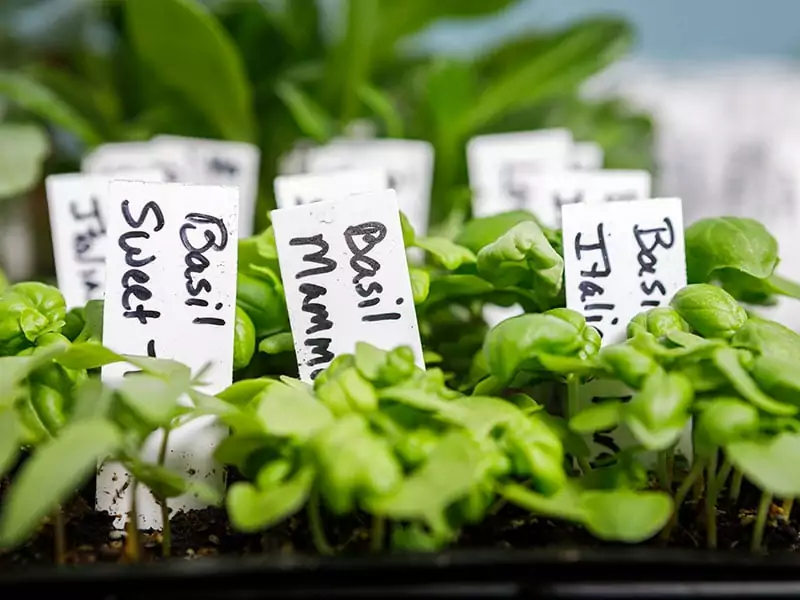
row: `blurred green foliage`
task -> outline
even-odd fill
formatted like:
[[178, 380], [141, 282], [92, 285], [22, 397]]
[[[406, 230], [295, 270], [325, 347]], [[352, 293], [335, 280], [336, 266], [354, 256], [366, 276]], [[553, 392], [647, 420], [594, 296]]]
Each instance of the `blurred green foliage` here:
[[[51, 170], [74, 170], [81, 155], [101, 142], [150, 139], [156, 133], [251, 141], [262, 147], [260, 227], [266, 224], [266, 209], [273, 206], [271, 185], [281, 158], [301, 139], [319, 143], [348, 132], [354, 123], [365, 119], [373, 122], [377, 136], [423, 139], [435, 145], [436, 159], [431, 221], [434, 226], [453, 214], [466, 219], [469, 210], [465, 142], [476, 134], [560, 126], [570, 127], [578, 139], [597, 141], [605, 148], [607, 168], [650, 168], [651, 123], [646, 116], [630, 113], [620, 101], [592, 102], [579, 96], [580, 85], [628, 51], [634, 36], [626, 22], [606, 17], [589, 18], [557, 31], [529, 31], [469, 58], [429, 55], [414, 45], [414, 37], [442, 19], [485, 19], [517, 5], [518, 0], [260, 0], [75, 0], [50, 39], [46, 30], [37, 40], [15, 39], [13, 31], [0, 29], [0, 45], [9, 64], [0, 73], [0, 96], [12, 102], [11, 119], [44, 121], [57, 134]], [[11, 1], [0, 10], [0, 20], [11, 24], [14, 11], [33, 3]]]

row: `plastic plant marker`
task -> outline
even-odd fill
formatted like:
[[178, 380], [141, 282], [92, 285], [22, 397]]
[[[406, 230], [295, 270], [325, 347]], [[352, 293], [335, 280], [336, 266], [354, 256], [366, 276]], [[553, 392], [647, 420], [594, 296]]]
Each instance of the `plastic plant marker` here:
[[[469, 182], [473, 196], [473, 213], [475, 217], [488, 217], [499, 213], [525, 208], [527, 194], [519, 178], [527, 173], [565, 169], [569, 168], [573, 145], [572, 134], [566, 129], [549, 129], [543, 130], [484, 135], [472, 138], [468, 143], [467, 152]], [[505, 306], [485, 305], [483, 312], [484, 319], [491, 327], [524, 311], [519, 305]]]
[[272, 211], [272, 218], [298, 365], [301, 379], [310, 383], [338, 354], [355, 352], [356, 342], [367, 342], [382, 349], [389, 350], [402, 345], [410, 347], [419, 366], [424, 369], [424, 363], [396, 197], [393, 189], [356, 195], [336, 201], [325, 201]]
[[538, 216], [545, 226], [553, 228], [560, 227], [561, 205], [583, 202], [590, 204], [599, 204], [612, 201], [628, 201], [649, 199], [651, 194], [651, 174], [641, 170], [592, 170], [570, 171], [561, 170], [527, 174], [519, 178], [526, 192], [526, 203], [524, 207]]
[[314, 173], [354, 168], [377, 168], [387, 171], [389, 180], [388, 187], [395, 190], [399, 207], [407, 217], [417, 234], [423, 235], [427, 234], [434, 161], [433, 147], [427, 142], [411, 140], [391, 139], [375, 139], [365, 140], [337, 139], [326, 145], [309, 149], [306, 158], [307, 171]]
[[183, 148], [191, 160], [194, 179], [188, 182], [209, 185], [222, 185], [238, 187], [240, 196], [238, 233], [240, 237], [248, 237], [254, 234], [254, 223], [258, 192], [261, 153], [258, 147], [249, 143], [165, 135], [158, 135], [149, 143], [158, 148]]
[[[582, 313], [588, 323], [600, 332], [604, 345], [625, 341], [627, 323], [638, 314], [658, 306], [666, 306], [677, 291], [686, 285], [686, 263], [681, 199], [665, 198], [633, 201], [567, 204], [562, 207], [566, 295], [567, 307]], [[606, 380], [594, 380], [581, 387], [578, 409], [611, 398], [629, 402], [632, 392], [622, 383]], [[590, 447], [595, 455], [615, 451], [631, 443], [632, 438], [624, 426], [593, 434]], [[684, 454], [690, 439], [688, 431], [678, 446]]]
[[165, 180], [169, 182], [193, 182], [198, 178], [194, 172], [190, 158], [183, 148], [174, 147], [158, 147], [148, 142], [120, 142], [116, 143], [103, 144], [84, 157], [81, 167], [82, 172], [96, 174], [115, 174], [132, 170], [151, 169], [158, 169], [164, 172]]
[[588, 170], [602, 169], [604, 162], [604, 152], [602, 147], [596, 142], [575, 142], [573, 149], [571, 168], [581, 170], [585, 169]]
[[52, 175], [45, 179], [58, 287], [64, 296], [68, 308], [82, 307], [90, 300], [103, 299], [105, 286], [105, 262], [109, 199], [109, 184], [112, 179], [139, 181], [164, 181], [163, 171], [152, 169], [139, 171], [121, 172], [115, 176], [79, 174], [81, 173]]
[[484, 217], [508, 211], [524, 208], [526, 193], [519, 178], [528, 172], [569, 169], [573, 148], [572, 134], [566, 129], [543, 130], [479, 136], [470, 140], [467, 147], [469, 181], [473, 194], [473, 212], [476, 217]]
[[[110, 185], [109, 245], [103, 330], [105, 345], [119, 353], [170, 359], [184, 363], [194, 374], [209, 365], [198, 390], [211, 394], [222, 391], [232, 383], [237, 256], [238, 191], [234, 188], [166, 183], [114, 182]], [[224, 428], [212, 417], [201, 417], [171, 431], [165, 466], [188, 476], [190, 480], [212, 485], [222, 491], [224, 484], [223, 470], [213, 460], [214, 448], [224, 435]], [[107, 464], [99, 471], [97, 482], [97, 507], [116, 516], [116, 526], [124, 523], [130, 500], [127, 482], [129, 477], [119, 465]], [[141, 485], [138, 499], [140, 526], [158, 528], [161, 524], [159, 508], [152, 496]], [[119, 385], [131, 368], [123, 363], [102, 368], [103, 381]], [[187, 495], [170, 500], [169, 506], [177, 510], [203, 507], [197, 498]], [[145, 443], [143, 459], [148, 462], [156, 462], [161, 435], [154, 435]]]
[[347, 169], [328, 173], [287, 175], [277, 177], [274, 182], [276, 201], [279, 208], [288, 208], [319, 201], [329, 201], [340, 200], [350, 195], [371, 192], [376, 192], [388, 189], [388, 176], [385, 169]]

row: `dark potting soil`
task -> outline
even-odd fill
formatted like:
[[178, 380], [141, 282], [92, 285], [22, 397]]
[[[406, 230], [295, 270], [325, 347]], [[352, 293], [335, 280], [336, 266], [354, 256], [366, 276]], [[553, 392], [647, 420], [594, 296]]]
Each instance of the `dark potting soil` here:
[[[172, 519], [172, 558], [196, 561], [208, 556], [261, 554], [316, 554], [305, 511], [262, 534], [242, 534], [233, 530], [223, 509], [211, 509], [176, 514]], [[505, 506], [478, 525], [464, 528], [456, 546], [464, 548], [526, 549], [552, 547], [608, 547], [618, 545], [597, 540], [580, 527], [560, 521], [531, 516], [528, 512], [512, 506]], [[67, 548], [66, 563], [87, 564], [103, 562], [124, 563], [130, 560], [125, 553], [126, 534], [113, 529], [111, 516], [93, 511], [82, 495], [65, 509]], [[753, 488], [744, 487], [739, 508], [731, 505], [726, 497], [720, 500], [717, 515], [718, 551], [748, 552], [758, 496]], [[367, 515], [358, 515], [344, 519], [323, 515], [328, 540], [337, 551], [347, 556], [369, 553], [370, 519]], [[45, 522], [32, 540], [12, 551], [0, 552], [0, 571], [16, 570], [35, 565], [54, 564], [54, 530], [51, 522]], [[679, 524], [675, 529], [669, 544], [671, 548], [701, 549], [706, 547], [705, 509], [702, 502], [689, 500], [682, 507]], [[765, 545], [770, 553], [793, 552], [800, 548], [800, 520], [785, 515], [780, 505], [773, 503], [764, 536]], [[163, 561], [161, 532], [140, 532], [141, 562]], [[662, 543], [656, 537], [644, 544], [656, 547]]]

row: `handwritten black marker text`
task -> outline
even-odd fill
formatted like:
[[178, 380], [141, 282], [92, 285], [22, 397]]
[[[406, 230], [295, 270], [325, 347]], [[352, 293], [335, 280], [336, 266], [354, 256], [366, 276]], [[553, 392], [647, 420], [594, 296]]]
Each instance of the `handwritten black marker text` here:
[[[182, 244], [187, 253], [184, 258], [185, 268], [184, 272], [185, 288], [189, 298], [185, 301], [185, 305], [194, 307], [205, 308], [209, 306], [209, 301], [199, 296], [212, 293], [213, 286], [207, 277], [201, 277], [212, 263], [205, 254], [211, 251], [218, 252], [223, 250], [227, 247], [229, 240], [228, 231], [224, 223], [220, 218], [205, 214], [197, 213], [190, 213], [185, 216], [184, 223], [180, 228], [179, 233]], [[199, 316], [192, 319], [194, 324], [225, 326], [225, 320], [215, 316]], [[199, 243], [191, 238], [194, 231], [202, 231], [203, 241]], [[214, 311], [220, 311], [224, 305], [220, 301], [214, 304]]]
[[[372, 221], [348, 227], [343, 234], [348, 247], [352, 254], [349, 263], [355, 274], [352, 280], [357, 294], [364, 299], [358, 303], [358, 307], [364, 309], [376, 306], [380, 303], [383, 286], [377, 281], [369, 281], [364, 285], [363, 280], [375, 278], [381, 268], [380, 262], [368, 254], [386, 238], [387, 230], [384, 224], [376, 221]], [[377, 322], [391, 320], [400, 320], [401, 314], [397, 312], [373, 313], [363, 314], [361, 320], [365, 322]], [[404, 303], [404, 298], [397, 298], [394, 303], [399, 306]]]
[[637, 256], [637, 261], [639, 265], [638, 274], [640, 280], [640, 288], [647, 297], [641, 301], [640, 306], [650, 308], [660, 306], [667, 293], [665, 286], [656, 276], [656, 268], [658, 260], [655, 252], [657, 248], [669, 249], [673, 247], [675, 240], [673, 225], [669, 218], [663, 218], [664, 226], [650, 229], [640, 229], [639, 225], [633, 226], [633, 233], [639, 249]]
[[[311, 326], [304, 331], [306, 335], [316, 337], [310, 337], [304, 340], [303, 344], [311, 349], [311, 357], [306, 361], [306, 365], [311, 367], [321, 366], [310, 373], [311, 380], [315, 379], [328, 363], [333, 360], [334, 354], [329, 350], [333, 338], [316, 336], [320, 332], [332, 329], [333, 323], [330, 319], [326, 305], [315, 301], [327, 294], [327, 289], [320, 285], [309, 282], [300, 283], [298, 290], [303, 295], [302, 310], [312, 315], [311, 320]], [[315, 236], [294, 238], [289, 241], [289, 246], [310, 246], [318, 248], [315, 252], [309, 252], [303, 256], [303, 262], [318, 265], [303, 270], [296, 274], [295, 278], [299, 280], [308, 277], [329, 273], [337, 269], [337, 262], [327, 256], [330, 247], [321, 234]]]
[[104, 238], [107, 233], [106, 226], [100, 211], [99, 202], [96, 197], [90, 197], [91, 209], [85, 212], [80, 210], [76, 202], [70, 203], [70, 212], [74, 221], [84, 227], [73, 238], [73, 247], [76, 262], [84, 266], [79, 273], [85, 292], [86, 301], [102, 297], [102, 288], [104, 272], [101, 266], [106, 262], [102, 252], [98, 250], [98, 241]]
[[[610, 276], [612, 271], [607, 250], [603, 223], [599, 223], [596, 230], [597, 236], [597, 242], [583, 242], [583, 233], [579, 233], [575, 236], [574, 248], [578, 261], [588, 254], [593, 263], [589, 269], [580, 271], [581, 280], [578, 286], [580, 293], [580, 302], [585, 303], [583, 307], [587, 322], [596, 327], [602, 338], [603, 332], [599, 326], [609, 312], [615, 309], [614, 304], [597, 301], [605, 294], [605, 289], [602, 284], [604, 279]], [[612, 325], [618, 324], [618, 318], [614, 317], [611, 321]]]
[[[129, 200], [124, 200], [121, 205], [121, 211], [125, 222], [131, 229], [122, 234], [118, 240], [118, 245], [125, 253], [124, 259], [128, 268], [120, 279], [123, 290], [121, 298], [121, 305], [124, 310], [123, 317], [137, 319], [142, 325], [146, 325], [149, 319], [158, 319], [161, 315], [160, 311], [147, 309], [144, 303], [152, 298], [152, 292], [145, 286], [151, 279], [143, 268], [156, 261], [156, 256], [152, 254], [144, 258], [139, 258], [143, 250], [136, 242], [150, 239], [152, 233], [156, 233], [163, 229], [165, 223], [163, 214], [158, 204], [152, 201], [146, 203], [135, 218], [131, 211]], [[155, 341], [151, 339], [147, 345], [148, 355], [155, 356]], [[131, 296], [140, 302], [134, 307], [131, 303]], [[149, 231], [143, 229], [148, 222], [151, 226]]]

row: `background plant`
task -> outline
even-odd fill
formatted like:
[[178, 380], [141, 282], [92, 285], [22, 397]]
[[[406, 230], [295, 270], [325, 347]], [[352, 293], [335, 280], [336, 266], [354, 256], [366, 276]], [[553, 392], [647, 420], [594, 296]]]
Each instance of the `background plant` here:
[[[580, 83], [621, 56], [631, 46], [632, 34], [626, 23], [612, 19], [590, 19], [557, 31], [529, 31], [467, 59], [432, 55], [413, 43], [416, 35], [442, 19], [481, 19], [512, 7], [518, 0], [444, 1], [347, 0], [330, 5], [308, 0], [269, 2], [174, 0], [91, 0], [75, 4], [66, 27], [44, 32], [46, 39], [18, 40], [12, 29], [2, 32], [10, 69], [0, 73], [0, 97], [10, 101], [10, 119], [45, 122], [54, 134], [54, 153], [46, 171], [76, 170], [81, 155], [102, 142], [146, 139], [164, 133], [254, 142], [262, 148], [261, 195], [258, 230], [266, 224], [266, 208], [274, 206], [271, 187], [281, 158], [300, 141], [323, 143], [335, 136], [350, 134], [354, 123], [367, 119], [376, 135], [429, 140], [437, 151], [431, 224], [442, 225], [448, 217], [459, 223], [469, 213], [464, 145], [470, 137], [482, 133], [560, 126], [570, 127], [580, 139], [596, 140], [605, 148], [607, 167], [650, 168], [651, 127], [647, 117], [631, 114], [617, 101], [593, 103], [578, 95]], [[19, 5], [8, 4], [7, 24]]]

